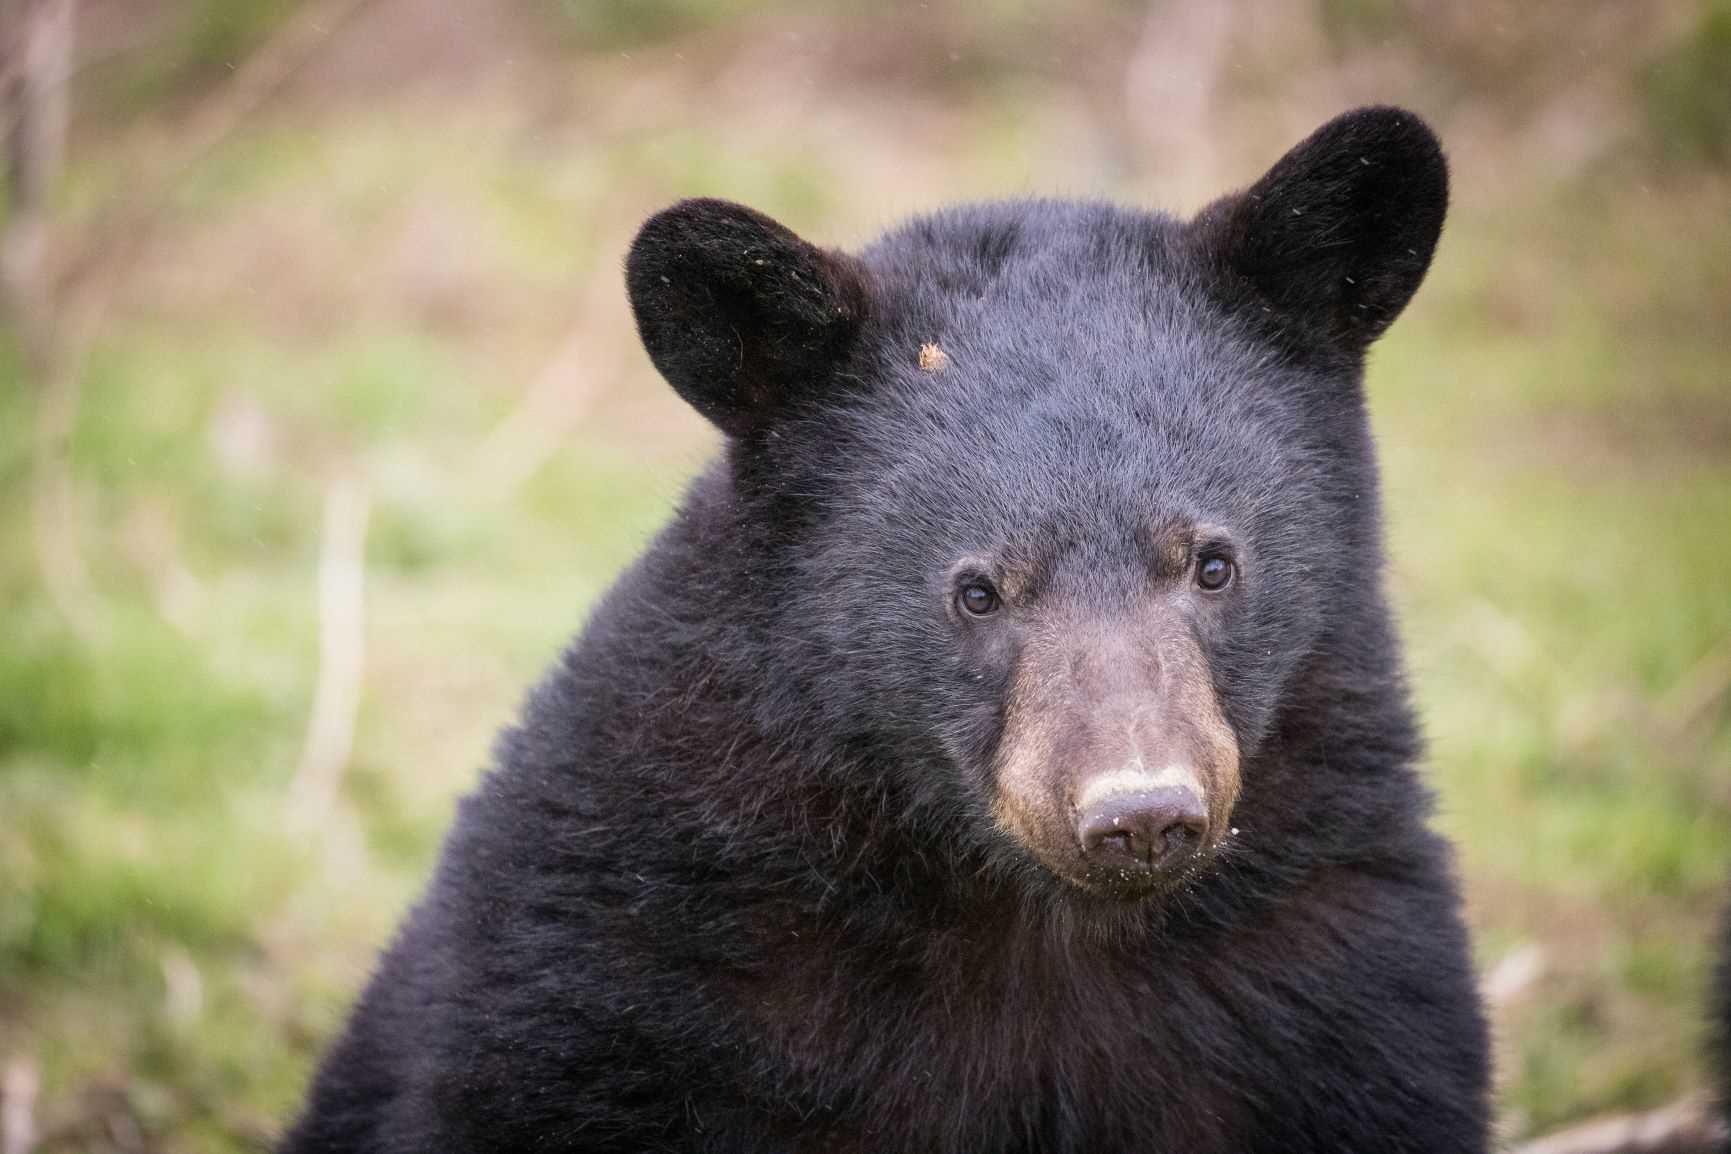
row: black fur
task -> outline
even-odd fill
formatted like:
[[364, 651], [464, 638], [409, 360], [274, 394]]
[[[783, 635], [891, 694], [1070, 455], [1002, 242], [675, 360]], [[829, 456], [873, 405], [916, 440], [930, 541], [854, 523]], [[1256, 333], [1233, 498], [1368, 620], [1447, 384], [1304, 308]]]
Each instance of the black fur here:
[[800, 392], [825, 380], [859, 326], [865, 293], [853, 261], [843, 255], [819, 251], [773, 220], [742, 206], [715, 200], [691, 200], [659, 214], [643, 227], [627, 263], [627, 284], [642, 341], [656, 367], [689, 403], [728, 432], [742, 434], [799, 398]]
[[1226, 275], [1248, 312], [1253, 294], [1297, 330], [1287, 344], [1306, 353], [1321, 345], [1357, 354], [1386, 329], [1414, 295], [1430, 263], [1448, 205], [1447, 168], [1437, 140], [1419, 118], [1396, 108], [1369, 108], [1333, 120], [1295, 148], [1249, 190], [1224, 198], [1204, 211], [1198, 223], [1211, 232]]
[[[1409, 113], [1367, 109], [1325, 127], [1243, 199], [1224, 201], [1194, 223], [1093, 203], [1027, 202], [962, 207], [911, 221], [852, 259], [823, 254], [755, 214], [714, 202], [686, 202], [646, 224], [628, 268], [645, 344], [673, 385], [733, 436], [649, 551], [621, 579], [497, 748], [497, 766], [463, 804], [437, 872], [321, 1070], [286, 1152], [431, 1151], [1477, 1152], [1487, 1149], [1487, 1047], [1446, 847], [1423, 824], [1430, 803], [1412, 768], [1420, 750], [1382, 584], [1377, 484], [1356, 356], [1416, 289], [1440, 227], [1445, 177], [1434, 139]], [[1002, 663], [957, 643], [942, 591], [956, 557], [1009, 547], [1040, 559], [1041, 596], [1110, 612], [1146, 590], [1145, 525], [1187, 517], [1231, 528], [1246, 564], [1242, 595], [1201, 637], [1221, 704], [1242, 752], [1243, 788], [1227, 850], [1179, 890], [1141, 904], [1091, 896], [1046, 872], [991, 819], [992, 755], [1004, 709]], [[925, 343], [948, 355], [940, 371], [921, 371]]]

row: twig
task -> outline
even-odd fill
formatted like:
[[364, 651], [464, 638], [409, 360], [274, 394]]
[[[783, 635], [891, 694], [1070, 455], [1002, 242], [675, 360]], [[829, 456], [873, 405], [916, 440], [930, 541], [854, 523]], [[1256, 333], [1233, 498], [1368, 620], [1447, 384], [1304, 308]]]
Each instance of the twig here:
[[6, 286], [25, 321], [40, 325], [47, 320], [39, 311], [45, 291], [39, 279], [46, 245], [49, 202], [62, 166], [70, 102], [66, 85], [71, 65], [74, 18], [74, 0], [0, 0], [0, 103], [9, 113], [5, 126], [8, 211], [2, 251]]
[[0, 1075], [0, 1154], [28, 1154], [34, 1147], [36, 1138], [34, 1112], [40, 1078], [34, 1063], [27, 1058], [17, 1057], [9, 1061]]
[[75, 633], [86, 643], [94, 642], [102, 633], [100, 604], [92, 586], [80, 544], [76, 481], [70, 448], [78, 420], [85, 359], [104, 301], [93, 301], [72, 327], [77, 336], [43, 350], [46, 359], [37, 370], [40, 382], [32, 461], [32, 531], [39, 572], [45, 590]]
[[333, 803], [341, 777], [351, 757], [360, 698], [364, 660], [364, 562], [369, 502], [362, 483], [346, 476], [331, 483], [326, 492], [318, 586], [320, 658], [315, 697], [300, 761], [293, 780], [293, 793], [314, 815], [325, 813]]
[[[1129, 164], [1139, 167], [1145, 157], [1168, 158], [1183, 155], [1186, 178], [1195, 187], [1213, 187], [1215, 103], [1237, 13], [1232, 0], [1208, 0], [1170, 4], [1150, 1], [1145, 14], [1142, 29], [1125, 70], [1123, 85], [1124, 110], [1130, 139], [1124, 143]], [[1160, 174], [1164, 180], [1174, 177], [1170, 168]]]
[[25, 28], [15, 49], [7, 53], [16, 114], [10, 130], [12, 210], [3, 244], [4, 278], [20, 334], [26, 387], [39, 396], [32, 478], [33, 537], [43, 586], [75, 632], [88, 642], [100, 634], [97, 603], [79, 545], [76, 488], [69, 447], [76, 425], [84, 363], [97, 334], [120, 271], [129, 268], [181, 179], [298, 72], [333, 29], [360, 10], [368, 0], [332, 0], [304, 7], [246, 62], [219, 96], [201, 107], [177, 136], [181, 146], [130, 189], [143, 188], [112, 213], [52, 277], [47, 271], [47, 193], [59, 164], [67, 106], [67, 70], [70, 64], [72, 0], [0, 0], [8, 16], [24, 11], [47, 32]]
[[167, 1018], [178, 1027], [187, 1027], [202, 1016], [205, 1004], [204, 983], [197, 964], [186, 950], [178, 946], [168, 946], [161, 955], [160, 961], [165, 993], [164, 1011]]
[[0, 243], [0, 282], [19, 340], [21, 386], [36, 406], [32, 452], [32, 536], [40, 577], [49, 596], [76, 633], [88, 643], [97, 633], [90, 582], [78, 545], [74, 482], [70, 462], [70, 440], [77, 419], [82, 351], [71, 357], [63, 335], [64, 325], [44, 268], [49, 245], [50, 199], [62, 165], [69, 109], [66, 84], [72, 56], [74, 0], [0, 0], [0, 102], [9, 114], [5, 127], [5, 173], [9, 209]]
[[327, 0], [302, 6], [233, 73], [231, 80], [212, 98], [200, 106], [175, 134], [176, 146], [131, 186], [144, 191], [127, 198], [104, 223], [92, 229], [87, 242], [69, 256], [57, 279], [62, 291], [86, 282], [105, 268], [128, 267], [185, 176], [273, 97], [312, 60], [316, 50], [341, 26], [360, 11], [371, 0]]
[[1673, 734], [1681, 734], [1709, 715], [1731, 692], [1731, 638], [1728, 638], [1694, 664], [1665, 695], [1658, 708], [1658, 712]]
[[1686, 1099], [1651, 1112], [1601, 1119], [1524, 1144], [1511, 1154], [1698, 1154], [1705, 1154], [1719, 1149], [1726, 1136], [1722, 1127], [1709, 1113], [1699, 1100]]
[[1497, 1010], [1513, 1002], [1532, 987], [1544, 974], [1549, 964], [1543, 947], [1529, 943], [1514, 950], [1499, 961], [1481, 980], [1481, 995], [1488, 1006]]
[[558, 351], [536, 375], [515, 408], [487, 435], [475, 453], [473, 468], [486, 490], [497, 498], [506, 496], [535, 474], [563, 446], [595, 395], [595, 378], [586, 356], [588, 343], [583, 332], [577, 330], [565, 338]]
[[599, 382], [608, 378], [610, 366], [597, 364], [595, 349], [607, 347], [605, 341], [593, 339], [598, 316], [604, 311], [601, 303], [617, 292], [618, 272], [610, 267], [598, 267], [579, 296], [576, 321], [543, 367], [536, 373], [512, 410], [492, 429], [473, 453], [470, 469], [479, 490], [498, 500], [507, 499], [516, 488], [536, 474], [566, 443], [597, 397]]

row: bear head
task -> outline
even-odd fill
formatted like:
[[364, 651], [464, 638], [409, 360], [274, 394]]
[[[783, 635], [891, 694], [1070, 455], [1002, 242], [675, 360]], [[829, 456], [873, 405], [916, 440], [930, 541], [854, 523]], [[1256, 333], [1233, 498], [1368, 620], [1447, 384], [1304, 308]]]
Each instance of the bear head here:
[[627, 283], [641, 337], [656, 367], [683, 397], [728, 436], [724, 483], [754, 535], [754, 593], [745, 627], [776, 639], [761, 713], [827, 734], [924, 825], [982, 859], [1112, 899], [1160, 893], [1205, 869], [1233, 842], [1235, 814], [1307, 664], [1327, 646], [1351, 646], [1360, 589], [1381, 603], [1376, 481], [1361, 391], [1363, 355], [1420, 286], [1439, 236], [1447, 203], [1447, 168], [1434, 135], [1410, 112], [1374, 107], [1338, 117], [1297, 146], [1257, 182], [1186, 220], [1097, 203], [1032, 201], [961, 207], [911, 221], [854, 255], [818, 248], [753, 210], [718, 200], [686, 200], [647, 221], [628, 256]]

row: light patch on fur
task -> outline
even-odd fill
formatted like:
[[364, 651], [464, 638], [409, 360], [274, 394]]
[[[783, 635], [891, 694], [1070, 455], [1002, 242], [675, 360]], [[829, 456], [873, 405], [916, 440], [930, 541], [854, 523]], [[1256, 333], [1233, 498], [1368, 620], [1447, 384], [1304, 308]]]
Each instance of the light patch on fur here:
[[1195, 728], [1204, 746], [1214, 755], [1207, 759], [1211, 772], [1208, 788], [1203, 791], [1211, 813], [1210, 828], [1218, 829], [1227, 824], [1236, 805], [1242, 785], [1240, 751], [1236, 736], [1223, 714], [1200, 654], [1196, 653], [1193, 658], [1201, 667], [1193, 680], [1197, 690], [1187, 704], [1190, 722]]
[[918, 355], [918, 366], [921, 371], [935, 375], [943, 373], [949, 364], [949, 357], [936, 342], [928, 342], [921, 345]]
[[1055, 715], [1038, 706], [1039, 688], [1035, 667], [1025, 662], [1019, 664], [1007, 703], [1004, 739], [999, 752], [996, 795], [991, 810], [996, 824], [1058, 874], [1066, 874], [1068, 865], [1063, 854], [1073, 840], [1055, 794], [1053, 751], [1058, 735]]
[[1157, 565], [1159, 573], [1163, 576], [1175, 577], [1184, 574], [1188, 569], [1190, 561], [1191, 543], [1187, 537], [1168, 536], [1161, 543]]
[[1189, 789], [1200, 797], [1205, 796], [1200, 780], [1194, 770], [1187, 765], [1170, 764], [1157, 771], [1150, 771], [1142, 767], [1122, 768], [1098, 774], [1086, 781], [1076, 800], [1076, 809], [1085, 812], [1106, 797], [1124, 794], [1147, 794], [1170, 788]]

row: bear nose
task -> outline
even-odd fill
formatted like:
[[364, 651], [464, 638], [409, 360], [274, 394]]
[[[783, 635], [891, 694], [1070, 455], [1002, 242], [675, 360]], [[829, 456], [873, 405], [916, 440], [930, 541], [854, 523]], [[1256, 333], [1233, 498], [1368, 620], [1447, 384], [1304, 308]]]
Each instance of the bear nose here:
[[1077, 827], [1082, 851], [1090, 866], [1135, 871], [1165, 871], [1181, 865], [1200, 851], [1207, 829], [1207, 812], [1201, 796], [1195, 789], [1177, 786], [1145, 791], [1111, 793], [1096, 799], [1079, 814]]

